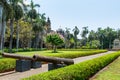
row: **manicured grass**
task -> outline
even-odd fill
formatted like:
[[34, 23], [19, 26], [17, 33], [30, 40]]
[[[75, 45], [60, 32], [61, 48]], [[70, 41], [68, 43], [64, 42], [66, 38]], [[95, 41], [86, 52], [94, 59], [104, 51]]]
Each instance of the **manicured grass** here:
[[104, 70], [97, 74], [94, 79], [91, 80], [120, 80], [120, 57], [111, 64]]
[[[93, 75], [104, 67], [106, 66], [114, 60], [120, 56], [120, 52], [115, 52], [117, 53], [113, 53], [105, 55], [101, 57], [100, 57], [90, 60], [76, 64], [72, 65], [62, 68], [54, 70], [40, 74], [31, 76], [31, 77], [23, 79], [24, 80], [87, 80]], [[108, 80], [110, 79], [105, 79]]]
[[45, 56], [59, 57], [64, 58], [74, 58], [78, 57], [91, 55], [100, 53], [105, 52], [107, 52], [107, 50], [86, 50], [88, 51], [84, 50], [86, 51], [82, 50], [83, 51], [78, 50], [74, 51], [76, 50], [70, 51], [72, 50], [67, 51], [69, 50], [61, 50], [57, 53], [52, 53], [52, 51], [50, 50], [46, 50], [48, 51], [41, 51], [27, 52], [18, 52], [17, 54], [23, 55], [32, 56], [35, 54]]

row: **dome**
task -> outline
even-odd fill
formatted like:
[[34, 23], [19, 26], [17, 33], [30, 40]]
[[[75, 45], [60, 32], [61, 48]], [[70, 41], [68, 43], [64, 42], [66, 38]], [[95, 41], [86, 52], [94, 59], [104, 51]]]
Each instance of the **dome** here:
[[120, 40], [119, 39], [115, 39], [114, 42], [120, 42]]

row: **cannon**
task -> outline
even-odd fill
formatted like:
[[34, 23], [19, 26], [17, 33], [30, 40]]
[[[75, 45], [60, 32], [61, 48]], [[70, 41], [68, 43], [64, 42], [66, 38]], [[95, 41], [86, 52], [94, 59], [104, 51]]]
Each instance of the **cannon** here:
[[2, 53], [2, 56], [8, 58], [12, 58], [22, 60], [34, 60], [32, 57], [24, 56], [16, 54], [4, 53]]
[[12, 58], [17, 59], [16, 62], [16, 66], [15, 70], [18, 72], [21, 72], [29, 70], [32, 68], [40, 68], [41, 66], [41, 62], [38, 62], [33, 59], [33, 57], [24, 56], [16, 54], [4, 53], [3, 52], [2, 56], [8, 58]]
[[64, 64], [69, 65], [74, 64], [74, 61], [71, 59], [59, 58], [52, 57], [48, 57], [44, 56], [35, 55], [33, 56], [34, 60], [39, 61], [50, 62], [54, 64]]
[[43, 56], [35, 55], [32, 57], [24, 56], [16, 54], [3, 53], [2, 56], [7, 58], [11, 58], [18, 59], [17, 61], [16, 59], [16, 71], [21, 72], [26, 71], [31, 69], [29, 68], [37, 68], [41, 67], [41, 61], [45, 62], [49, 62], [48, 66], [48, 70], [51, 70], [59, 68], [64, 67], [68, 65], [74, 64], [74, 61], [71, 59], [60, 58], [54, 57], [49, 57]]

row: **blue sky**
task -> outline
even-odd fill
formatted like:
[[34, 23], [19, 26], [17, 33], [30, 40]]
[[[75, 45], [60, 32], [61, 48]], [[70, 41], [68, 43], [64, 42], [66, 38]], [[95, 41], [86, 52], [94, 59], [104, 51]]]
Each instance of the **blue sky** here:
[[[82, 32], [82, 27], [88, 26], [89, 28], [89, 30], [97, 30], [98, 27], [106, 28], [108, 26], [112, 28], [117, 29], [120, 27], [120, 0], [32, 0], [35, 1], [33, 2], [41, 5], [40, 10], [39, 8], [40, 13], [46, 13], [46, 17], [50, 17], [52, 25], [52, 29], [55, 30], [61, 27], [61, 28], [65, 29], [65, 27], [71, 28], [71, 30], [75, 27], [73, 26], [78, 26], [78, 27]], [[27, 0], [29, 1], [31, 0]]]

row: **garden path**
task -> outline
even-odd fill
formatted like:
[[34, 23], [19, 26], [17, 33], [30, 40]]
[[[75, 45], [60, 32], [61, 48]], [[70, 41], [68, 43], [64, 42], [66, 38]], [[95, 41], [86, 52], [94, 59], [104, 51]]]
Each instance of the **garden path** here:
[[[20, 72], [16, 72], [14, 71], [3, 73], [0, 74], [0, 80], [20, 80], [22, 78], [28, 77], [33, 75], [45, 72], [49, 71], [48, 70], [48, 64], [44, 64], [43, 66], [42, 64], [42, 68], [34, 69], [28, 70], [30, 71]], [[97, 54], [83, 57], [81, 57], [73, 59], [75, 63], [75, 64], [81, 62], [92, 59], [98, 57], [102, 56], [106, 54], [109, 54], [115, 51], [108, 51], [108, 52]]]

